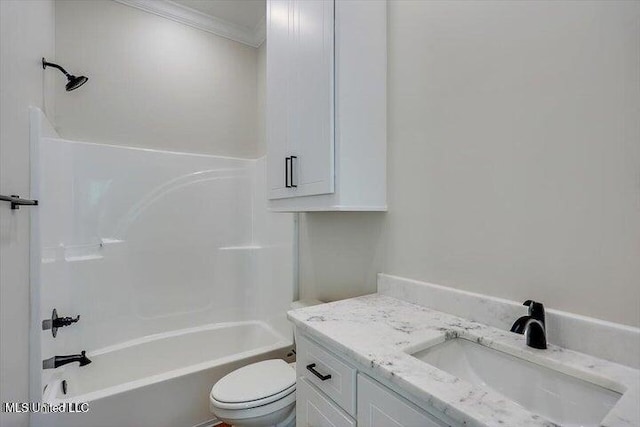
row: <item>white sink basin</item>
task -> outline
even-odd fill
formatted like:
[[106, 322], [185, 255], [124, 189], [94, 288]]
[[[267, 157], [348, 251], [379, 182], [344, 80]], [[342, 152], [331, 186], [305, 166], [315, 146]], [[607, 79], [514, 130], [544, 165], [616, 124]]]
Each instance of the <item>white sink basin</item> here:
[[422, 351], [411, 354], [416, 358], [475, 385], [492, 389], [530, 411], [564, 426], [598, 426], [622, 395], [587, 382], [553, 370], [461, 338], [456, 338]]

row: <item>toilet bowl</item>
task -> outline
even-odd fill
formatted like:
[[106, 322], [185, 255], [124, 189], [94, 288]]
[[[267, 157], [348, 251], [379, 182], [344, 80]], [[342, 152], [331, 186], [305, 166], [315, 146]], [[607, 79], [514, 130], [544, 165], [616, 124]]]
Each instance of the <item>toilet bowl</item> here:
[[[220, 420], [235, 427], [295, 427], [296, 377], [295, 364], [289, 364], [280, 358], [254, 363], [238, 369], [221, 378], [213, 387], [210, 394], [210, 409], [216, 416]], [[291, 305], [291, 309], [296, 309], [321, 304], [323, 302], [313, 299], [294, 301]]]
[[238, 427], [265, 427], [269, 426], [286, 427], [295, 427], [295, 386], [296, 376], [295, 369], [283, 360], [279, 359], [272, 359], [248, 365], [230, 373], [218, 381], [213, 387], [210, 394], [210, 408], [217, 418], [226, 423]]

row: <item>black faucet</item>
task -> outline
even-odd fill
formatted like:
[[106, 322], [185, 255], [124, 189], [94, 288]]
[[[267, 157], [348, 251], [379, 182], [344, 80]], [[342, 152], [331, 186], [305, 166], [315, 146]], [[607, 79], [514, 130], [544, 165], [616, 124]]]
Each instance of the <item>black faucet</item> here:
[[79, 366], [84, 366], [89, 364], [92, 361], [85, 356], [86, 351], [82, 351], [81, 354], [75, 355], [54, 356], [54, 357], [47, 359], [42, 362], [43, 369], [54, 369], [60, 366], [75, 362], [79, 362]]
[[525, 335], [527, 345], [533, 348], [540, 349], [547, 349], [546, 336], [546, 331], [544, 305], [541, 303], [530, 300], [527, 300], [522, 304], [529, 307], [529, 315], [518, 318], [511, 327], [511, 332]]

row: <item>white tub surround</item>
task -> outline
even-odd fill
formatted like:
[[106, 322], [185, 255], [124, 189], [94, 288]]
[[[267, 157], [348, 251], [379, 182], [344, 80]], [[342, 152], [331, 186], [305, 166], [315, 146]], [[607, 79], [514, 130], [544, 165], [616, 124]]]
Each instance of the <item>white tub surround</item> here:
[[[293, 216], [269, 213], [266, 208], [265, 161], [114, 146], [59, 139], [40, 110], [32, 110], [32, 196], [41, 202], [37, 210], [32, 210], [32, 343], [31, 368], [33, 401], [88, 401], [92, 410], [86, 414], [45, 414], [32, 417], [34, 427], [98, 427], [110, 425], [153, 427], [194, 426], [214, 420], [206, 399], [212, 385], [226, 374], [246, 364], [266, 359], [286, 356], [293, 342], [292, 330], [284, 315], [293, 298]], [[43, 370], [42, 361], [58, 355], [77, 354], [84, 350], [92, 363], [81, 368], [74, 364]], [[41, 322], [51, 318], [54, 307], [60, 316], [81, 316], [78, 323], [59, 329], [55, 338], [50, 330], [42, 331]], [[61, 393], [61, 382], [66, 380], [67, 394]]]
[[[548, 350], [537, 350], [527, 347], [523, 336], [508, 331], [380, 294], [375, 294], [318, 306], [290, 311], [289, 316], [300, 332], [329, 347], [357, 366], [358, 370], [403, 393], [412, 402], [435, 413], [445, 414], [452, 422], [467, 426], [552, 426], [557, 424], [527, 410], [493, 390], [471, 384], [419, 360], [410, 354], [455, 338], [462, 338], [556, 371], [561, 372], [623, 395], [602, 421], [602, 426], [640, 426], [640, 410], [637, 403], [640, 396], [640, 372], [636, 369], [550, 344]], [[548, 321], [550, 328], [554, 328], [552, 316]]]

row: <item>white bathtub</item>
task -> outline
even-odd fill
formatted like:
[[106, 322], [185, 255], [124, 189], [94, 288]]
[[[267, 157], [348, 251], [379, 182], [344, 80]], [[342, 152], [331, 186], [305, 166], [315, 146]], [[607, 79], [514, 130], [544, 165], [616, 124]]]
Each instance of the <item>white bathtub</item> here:
[[[209, 325], [150, 336], [106, 348], [86, 354], [93, 362], [85, 367], [79, 367], [75, 364], [69, 365], [46, 386], [44, 401], [49, 403], [72, 402], [89, 402], [89, 413], [35, 415], [32, 419], [35, 426], [86, 427], [185, 427], [212, 425], [216, 418], [209, 412], [208, 394], [213, 384], [225, 374], [246, 364], [270, 358], [285, 358], [292, 345], [291, 340], [281, 335], [264, 322], [254, 321], [237, 322]], [[62, 380], [67, 382], [67, 395], [62, 394]]]

